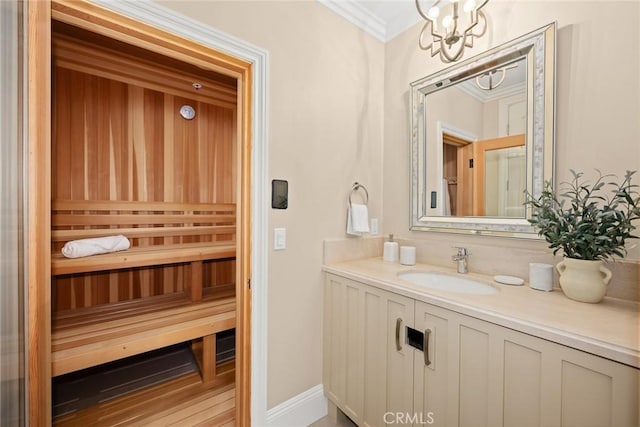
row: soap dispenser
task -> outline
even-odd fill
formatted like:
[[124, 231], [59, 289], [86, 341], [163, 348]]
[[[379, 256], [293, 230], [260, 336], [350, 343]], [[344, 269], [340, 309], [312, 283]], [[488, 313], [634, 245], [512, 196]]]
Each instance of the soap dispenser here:
[[399, 247], [397, 242], [393, 241], [393, 234], [389, 234], [389, 240], [384, 243], [383, 260], [389, 262], [397, 262], [399, 255]]

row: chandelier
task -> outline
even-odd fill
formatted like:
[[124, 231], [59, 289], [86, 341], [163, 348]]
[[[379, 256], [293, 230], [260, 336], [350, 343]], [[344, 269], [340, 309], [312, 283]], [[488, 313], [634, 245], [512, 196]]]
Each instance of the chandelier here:
[[[419, 13], [426, 21], [421, 31], [419, 39], [419, 47], [424, 50], [430, 50], [432, 57], [439, 54], [442, 61], [446, 63], [455, 62], [462, 57], [465, 47], [473, 47], [474, 38], [483, 36], [486, 31], [487, 25], [486, 17], [482, 9], [489, 0], [435, 0], [426, 13], [422, 9], [418, 0], [414, 0]], [[425, 38], [432, 36], [431, 43], [426, 44]], [[459, 14], [461, 8], [463, 15]]]
[[517, 63], [506, 66], [489, 71], [481, 75], [477, 76], [475, 80], [477, 86], [481, 89], [489, 91], [495, 89], [503, 83], [506, 76], [508, 70], [513, 69], [518, 67]]

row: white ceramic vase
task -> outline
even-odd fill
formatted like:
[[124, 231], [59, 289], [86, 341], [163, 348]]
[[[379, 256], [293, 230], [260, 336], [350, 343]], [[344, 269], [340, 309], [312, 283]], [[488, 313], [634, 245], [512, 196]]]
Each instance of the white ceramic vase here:
[[609, 269], [605, 267], [603, 261], [599, 260], [583, 260], [568, 258], [565, 257], [564, 260], [557, 264], [556, 268], [560, 276], [559, 281], [564, 294], [569, 298], [577, 301], [591, 303], [598, 303], [604, 298], [612, 273]]

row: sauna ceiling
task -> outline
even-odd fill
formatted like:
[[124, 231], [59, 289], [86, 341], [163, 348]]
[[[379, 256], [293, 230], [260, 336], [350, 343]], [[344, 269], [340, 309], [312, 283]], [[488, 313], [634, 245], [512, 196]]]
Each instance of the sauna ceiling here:
[[114, 50], [151, 63], [161, 64], [165, 67], [183, 71], [187, 74], [197, 75], [203, 78], [215, 81], [232, 89], [236, 89], [237, 85], [236, 78], [209, 70], [204, 69], [191, 64], [122, 42], [76, 27], [56, 21], [52, 21], [52, 32], [54, 37], [59, 36], [65, 36], [101, 47]]

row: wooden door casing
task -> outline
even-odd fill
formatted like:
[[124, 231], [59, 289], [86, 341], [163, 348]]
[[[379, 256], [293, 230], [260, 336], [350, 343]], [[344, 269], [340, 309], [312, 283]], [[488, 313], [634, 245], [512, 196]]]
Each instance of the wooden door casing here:
[[30, 84], [27, 102], [29, 130], [27, 167], [28, 171], [27, 193], [29, 198], [28, 223], [28, 330], [29, 355], [28, 364], [29, 380], [28, 395], [29, 403], [28, 420], [30, 425], [51, 425], [51, 370], [50, 341], [51, 337], [50, 248], [50, 214], [51, 190], [49, 182], [51, 167], [51, 25], [53, 20], [88, 31], [230, 77], [237, 82], [236, 122], [232, 132], [238, 142], [235, 163], [238, 173], [235, 194], [238, 213], [236, 287], [237, 306], [236, 381], [236, 425], [250, 425], [250, 347], [251, 337], [250, 312], [251, 292], [248, 286], [251, 273], [251, 182], [252, 64], [248, 62], [117, 13], [87, 1], [46, 0], [28, 3], [28, 76]]

